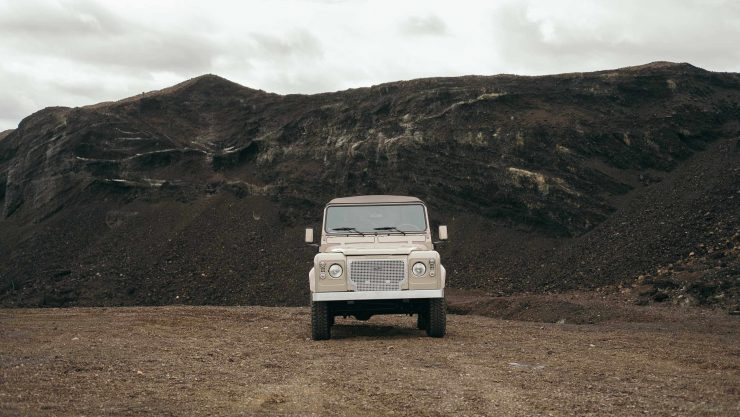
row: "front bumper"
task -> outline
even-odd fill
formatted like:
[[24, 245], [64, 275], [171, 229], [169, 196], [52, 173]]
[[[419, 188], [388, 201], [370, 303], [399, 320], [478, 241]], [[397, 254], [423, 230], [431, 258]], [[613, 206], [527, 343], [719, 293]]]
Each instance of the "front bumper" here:
[[410, 290], [388, 291], [357, 291], [312, 293], [312, 301], [342, 301], [365, 300], [413, 299], [426, 298], [444, 298], [444, 289], [436, 289], [432, 290]]

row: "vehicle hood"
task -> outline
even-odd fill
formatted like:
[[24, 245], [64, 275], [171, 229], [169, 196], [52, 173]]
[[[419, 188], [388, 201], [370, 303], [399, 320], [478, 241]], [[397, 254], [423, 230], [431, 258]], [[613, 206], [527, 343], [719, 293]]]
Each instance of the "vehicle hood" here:
[[422, 251], [429, 250], [429, 248], [422, 244], [390, 244], [380, 246], [376, 244], [347, 244], [343, 245], [333, 245], [329, 246], [321, 252], [332, 253], [341, 253], [347, 256], [376, 255], [408, 255], [414, 251]]

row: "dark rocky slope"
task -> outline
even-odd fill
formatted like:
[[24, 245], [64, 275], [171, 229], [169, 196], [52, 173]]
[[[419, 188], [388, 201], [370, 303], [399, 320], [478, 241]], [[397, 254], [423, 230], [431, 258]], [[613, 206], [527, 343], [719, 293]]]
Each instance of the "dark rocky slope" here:
[[319, 224], [322, 204], [334, 196], [360, 194], [410, 194], [428, 201], [435, 225], [444, 222], [450, 226], [452, 241], [441, 249], [451, 274], [450, 285], [505, 294], [528, 291], [555, 291], [629, 282], [687, 257], [699, 245], [726, 245], [729, 255], [702, 263], [718, 283], [697, 301], [735, 300], [738, 276], [737, 246], [740, 147], [740, 75], [709, 72], [687, 64], [655, 63], [610, 71], [530, 77], [508, 75], [423, 79], [317, 95], [277, 95], [250, 89], [209, 74], [170, 88], [119, 101], [80, 108], [47, 108], [24, 119], [16, 130], [0, 134], [0, 301], [4, 305], [88, 305], [188, 303], [265, 304], [303, 304], [307, 298], [307, 272], [314, 251], [301, 243], [303, 226]]

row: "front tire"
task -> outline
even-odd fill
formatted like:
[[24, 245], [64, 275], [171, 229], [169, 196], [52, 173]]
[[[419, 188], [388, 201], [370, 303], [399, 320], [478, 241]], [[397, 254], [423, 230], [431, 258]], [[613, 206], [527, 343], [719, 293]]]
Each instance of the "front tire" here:
[[428, 336], [438, 338], [444, 337], [446, 330], [446, 307], [444, 298], [434, 298], [429, 300], [428, 324], [426, 330]]
[[329, 310], [327, 302], [312, 302], [311, 307], [312, 331], [312, 340], [326, 340], [330, 339], [330, 334], [331, 322]]

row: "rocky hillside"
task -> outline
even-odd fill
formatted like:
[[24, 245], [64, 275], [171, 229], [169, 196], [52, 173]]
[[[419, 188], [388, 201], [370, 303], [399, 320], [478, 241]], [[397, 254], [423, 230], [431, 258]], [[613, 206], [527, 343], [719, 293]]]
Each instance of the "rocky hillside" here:
[[304, 304], [307, 299], [307, 273], [314, 250], [302, 244], [302, 227], [319, 224], [323, 204], [332, 197], [359, 194], [409, 194], [428, 201], [435, 224], [448, 223], [452, 240], [441, 250], [450, 273], [450, 286], [480, 288], [495, 294], [564, 290], [634, 282], [696, 252], [697, 245], [724, 245], [730, 256], [706, 261], [719, 285], [696, 302], [733, 298], [738, 284], [737, 235], [740, 212], [740, 74], [714, 73], [686, 64], [656, 63], [616, 70], [534, 77], [508, 75], [421, 79], [316, 95], [278, 95], [248, 88], [209, 74], [172, 87], [115, 102], [79, 108], [47, 108], [24, 119], [16, 130], [0, 133], [0, 303], [6, 306], [201, 303], [232, 304]]

